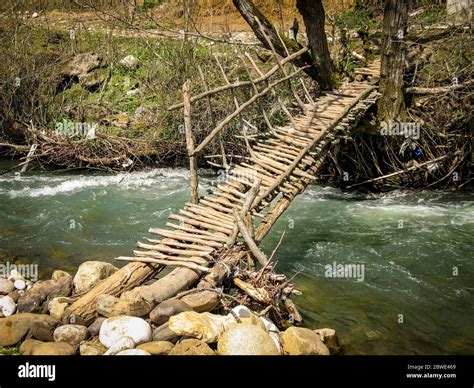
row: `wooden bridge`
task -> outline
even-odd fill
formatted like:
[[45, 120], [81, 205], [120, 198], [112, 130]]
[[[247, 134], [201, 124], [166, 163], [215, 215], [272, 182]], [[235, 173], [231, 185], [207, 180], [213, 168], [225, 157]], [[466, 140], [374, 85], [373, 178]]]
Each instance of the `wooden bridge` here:
[[[124, 314], [140, 316], [147, 315], [157, 304], [170, 298], [185, 298], [192, 305], [192, 298], [212, 292], [241, 260], [247, 258], [250, 268], [255, 257], [263, 268], [269, 264], [268, 257], [256, 247], [295, 197], [314, 180], [330, 146], [339, 136], [350, 130], [378, 99], [377, 85], [380, 65], [378, 61], [356, 71], [364, 80], [347, 84], [335, 91], [324, 94], [315, 101], [310, 97], [304, 82], [300, 81], [306, 101], [302, 100], [294, 89], [294, 84], [288, 84], [303, 113], [293, 117], [279, 101], [281, 107], [289, 119], [288, 125], [277, 127], [271, 125], [265, 112], [261, 112], [269, 128], [252, 136], [242, 133], [249, 154], [237, 164], [229, 166], [222, 143], [222, 155], [216, 156], [225, 171], [225, 180], [210, 194], [200, 198], [198, 194], [198, 181], [195, 158], [225, 127], [245, 109], [278, 85], [283, 84], [300, 75], [301, 69], [296, 69], [289, 75], [284, 65], [308, 49], [304, 49], [281, 60], [275, 55], [276, 65], [265, 74], [258, 69], [251, 57], [247, 56], [260, 76], [249, 81], [231, 84], [220, 65], [226, 84], [214, 90], [208, 88], [202, 75], [205, 91], [198, 96], [189, 97], [189, 82], [183, 88], [184, 101], [170, 109], [184, 108], [184, 115], [191, 173], [191, 201], [175, 214], [170, 214], [166, 227], [152, 228], [148, 231], [153, 235], [139, 242], [133, 257], [118, 257], [117, 259], [131, 262], [103, 281], [86, 294], [79, 297], [65, 312], [64, 320], [80, 320], [87, 323], [94, 319], [96, 311], [105, 316]], [[234, 96], [235, 111], [217, 124], [201, 144], [195, 148], [191, 122], [191, 104], [197, 100], [207, 98], [212, 115], [210, 97], [214, 94], [240, 87], [253, 87], [254, 96], [241, 105]], [[253, 299], [266, 298], [244, 282], [236, 282], [236, 286], [248, 293]], [[290, 312], [294, 306], [289, 298], [294, 290], [290, 288], [282, 298]], [[152, 280], [156, 274], [167, 267], [177, 267], [165, 276]], [[270, 81], [277, 71], [282, 72], [282, 78]], [[263, 84], [265, 88], [259, 92], [258, 84]], [[198, 311], [205, 311], [204, 307], [195, 306]]]

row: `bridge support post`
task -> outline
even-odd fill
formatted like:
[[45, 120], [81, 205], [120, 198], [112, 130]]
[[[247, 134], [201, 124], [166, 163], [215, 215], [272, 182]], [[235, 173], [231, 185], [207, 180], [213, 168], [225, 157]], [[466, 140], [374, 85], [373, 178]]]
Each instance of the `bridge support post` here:
[[191, 107], [189, 90], [190, 86], [190, 80], [187, 80], [183, 85], [184, 118], [184, 123], [186, 139], [187, 150], [190, 161], [190, 175], [191, 197], [191, 202], [194, 204], [198, 204], [199, 195], [198, 194], [197, 160], [196, 160], [197, 156], [193, 155], [195, 149], [191, 123]]

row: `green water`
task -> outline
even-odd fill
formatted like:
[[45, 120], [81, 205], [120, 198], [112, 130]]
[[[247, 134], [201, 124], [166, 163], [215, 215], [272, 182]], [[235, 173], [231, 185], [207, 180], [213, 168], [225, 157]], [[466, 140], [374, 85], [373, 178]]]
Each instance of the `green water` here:
[[[474, 216], [473, 195], [468, 193], [458, 194], [440, 192], [408, 193], [397, 192], [378, 198], [367, 198], [361, 195], [343, 193], [336, 189], [313, 186], [296, 200], [278, 222], [263, 244], [264, 251], [271, 252], [285, 229], [284, 241], [275, 256], [278, 271], [294, 277], [294, 282], [304, 294], [294, 298], [309, 327], [332, 327], [336, 329], [347, 354], [474, 354], [474, 348], [474, 271], [473, 254]], [[130, 254], [136, 242], [147, 236], [148, 227], [164, 226], [168, 213], [178, 210], [188, 198], [188, 177], [185, 170], [155, 169], [148, 171], [113, 176], [49, 172], [34, 172], [21, 176], [10, 173], [0, 177], [0, 260], [16, 260], [38, 264], [40, 273], [46, 276], [58, 268], [74, 271], [83, 260], [112, 260], [117, 256]], [[340, 264], [364, 264], [364, 279], [326, 277], [326, 265]], [[203, 179], [200, 186], [203, 193], [210, 187], [210, 180]], [[0, 161], [0, 172], [12, 164], [7, 161]]]

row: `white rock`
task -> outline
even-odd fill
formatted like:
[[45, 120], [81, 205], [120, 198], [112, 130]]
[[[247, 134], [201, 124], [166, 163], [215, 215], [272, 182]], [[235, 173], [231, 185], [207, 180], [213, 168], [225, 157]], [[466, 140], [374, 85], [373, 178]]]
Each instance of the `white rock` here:
[[145, 351], [141, 349], [127, 349], [129, 350], [124, 350], [116, 354], [119, 355], [151, 355], [150, 353]]
[[138, 58], [137, 58], [132, 55], [127, 55], [127, 56], [120, 60], [119, 63], [129, 69], [134, 69], [137, 67], [138, 67], [139, 62]]
[[240, 318], [251, 318], [253, 313], [252, 312], [248, 307], [241, 305], [235, 307], [231, 310]]
[[88, 261], [83, 263], [79, 266], [78, 270], [73, 280], [75, 293], [82, 293], [88, 291], [100, 281], [117, 271], [116, 267], [109, 263], [98, 261]]
[[13, 299], [9, 296], [5, 296], [1, 298], [0, 299], [0, 310], [5, 317], [9, 316], [15, 313], [16, 309], [16, 304]]
[[60, 326], [55, 329], [53, 336], [55, 342], [63, 342], [68, 343], [73, 346], [76, 347], [84, 340], [88, 337], [88, 331], [86, 326], [71, 324], [65, 324], [67, 325]]
[[33, 18], [36, 18], [40, 15], [36, 12], [32, 12], [34, 13], [30, 16]]
[[5, 295], [11, 292], [15, 289], [14, 286], [13, 282], [9, 280], [4, 278], [0, 278], [0, 295], [3, 294]]
[[132, 338], [128, 337], [122, 337], [109, 348], [104, 354], [105, 355], [114, 355], [120, 352], [125, 350], [132, 349], [135, 347], [135, 343]]
[[123, 337], [130, 337], [137, 345], [146, 342], [151, 342], [152, 338], [152, 330], [150, 325], [144, 320], [138, 317], [122, 316], [115, 316], [107, 319], [102, 323], [99, 334], [99, 339], [102, 344], [108, 348], [109, 348]]
[[26, 282], [24, 280], [20, 279], [16, 280], [15, 279], [14, 285], [16, 289], [20, 290], [24, 290], [26, 287]]

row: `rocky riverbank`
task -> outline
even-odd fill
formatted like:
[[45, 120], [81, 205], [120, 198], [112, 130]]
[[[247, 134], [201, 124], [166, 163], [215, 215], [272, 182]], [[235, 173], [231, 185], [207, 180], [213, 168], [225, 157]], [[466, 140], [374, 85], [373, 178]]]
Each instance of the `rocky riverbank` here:
[[209, 305], [211, 300], [201, 301], [201, 306], [178, 299], [171, 299], [156, 306], [149, 318], [122, 315], [105, 317], [98, 313], [93, 323], [88, 326], [80, 325], [71, 316], [68, 323], [62, 319], [65, 309], [80, 295], [86, 292], [117, 270], [112, 264], [96, 261], [89, 261], [82, 264], [74, 275], [58, 270], [53, 273], [51, 279], [34, 282], [25, 278], [15, 269], [10, 272], [7, 278], [0, 279], [0, 352], [11, 354], [34, 355], [246, 355], [328, 355], [338, 353], [340, 348], [335, 330], [326, 328], [314, 330], [301, 327], [291, 326], [282, 331], [264, 314], [251, 311], [247, 306], [239, 305], [224, 312], [218, 309], [218, 303], [214, 303], [213, 312], [204, 312], [202, 303]]

